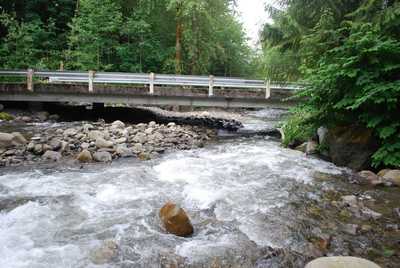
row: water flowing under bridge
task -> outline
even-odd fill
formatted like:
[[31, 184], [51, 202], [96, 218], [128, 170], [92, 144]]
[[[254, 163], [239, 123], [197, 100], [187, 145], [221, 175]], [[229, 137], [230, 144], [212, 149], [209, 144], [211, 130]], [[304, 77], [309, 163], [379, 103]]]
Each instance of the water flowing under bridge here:
[[100, 103], [138, 105], [165, 105], [240, 108], [257, 108], [291, 106], [292, 102], [285, 100], [301, 87], [294, 84], [278, 84], [260, 80], [249, 80], [237, 78], [206, 76], [166, 75], [150, 73], [146, 74], [99, 72], [92, 71], [86, 72], [62, 71], [37, 71], [30, 70], [18, 71], [0, 70], [0, 101], [56, 102]]

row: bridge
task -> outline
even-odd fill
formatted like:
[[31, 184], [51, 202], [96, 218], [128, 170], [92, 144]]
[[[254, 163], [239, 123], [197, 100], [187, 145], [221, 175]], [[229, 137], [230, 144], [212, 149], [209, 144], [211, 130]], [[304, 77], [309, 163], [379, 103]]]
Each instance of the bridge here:
[[261, 80], [249, 80], [237, 78], [206, 76], [173, 75], [155, 74], [145, 74], [105, 72], [43, 71], [35, 71], [31, 69], [19, 71], [0, 70], [0, 101], [52, 102], [100, 103], [138, 105], [161, 106], [165, 105], [184, 106], [219, 107], [230, 108], [250, 108], [283, 107], [293, 105], [286, 99], [301, 87], [294, 84], [287, 84], [281, 85]]

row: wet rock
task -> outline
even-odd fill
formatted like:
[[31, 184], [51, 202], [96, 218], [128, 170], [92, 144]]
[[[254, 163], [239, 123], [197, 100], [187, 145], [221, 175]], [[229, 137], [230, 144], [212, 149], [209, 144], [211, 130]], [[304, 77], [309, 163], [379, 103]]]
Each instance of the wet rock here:
[[49, 150], [45, 152], [42, 157], [43, 159], [52, 161], [56, 162], [60, 160], [62, 157], [62, 156], [59, 152], [51, 151], [50, 152]]
[[85, 150], [86, 148], [87, 150], [90, 146], [90, 144], [85, 142], [83, 143], [82, 143], [80, 147]]
[[333, 162], [334, 163], [339, 166], [345, 166], [358, 171], [369, 167], [372, 154], [377, 150], [377, 143], [372, 130], [357, 126], [340, 126], [329, 130], [326, 140], [327, 145], [329, 149], [329, 155]]
[[108, 152], [96, 152], [95, 154], [94, 152], [93, 158], [95, 161], [100, 162], [111, 162], [112, 160], [112, 155]]
[[159, 215], [167, 231], [175, 235], [185, 237], [189, 236], [193, 234], [193, 227], [191, 223], [189, 218], [184, 210], [175, 204], [168, 202], [161, 209]]
[[118, 257], [119, 253], [119, 247], [117, 243], [112, 240], [108, 240], [104, 242], [102, 246], [95, 250], [91, 253], [91, 258], [90, 258], [93, 263], [97, 265], [103, 265], [109, 263], [113, 261]]
[[365, 217], [376, 220], [382, 217], [382, 214], [374, 211], [366, 207], [365, 207], [361, 209], [361, 212]]
[[360, 258], [352, 257], [344, 257], [341, 256], [337, 257], [322, 257], [315, 260], [314, 260], [306, 265], [305, 268], [381, 268], [378, 265], [368, 260]]
[[83, 130], [85, 133], [89, 133], [89, 131], [95, 129], [93, 125], [91, 124], [84, 124], [83, 126]]
[[388, 182], [396, 186], [400, 187], [400, 170], [383, 170], [379, 172], [378, 175], [382, 177], [382, 179], [386, 182]]
[[42, 144], [37, 144], [35, 145], [34, 145], [33, 149], [33, 153], [36, 155], [42, 155], [44, 153], [43, 146]]
[[342, 201], [345, 205], [353, 207], [357, 207], [358, 201], [356, 196], [352, 195], [347, 195], [349, 196], [344, 196], [342, 197]]
[[364, 182], [370, 185], [375, 186], [381, 185], [384, 183], [382, 179], [377, 175], [373, 172], [371, 171], [366, 170], [359, 172], [358, 175], [362, 180], [362, 182]]
[[144, 152], [140, 152], [142, 153], [139, 153], [137, 157], [139, 157], [137, 158], [143, 161], [147, 161], [152, 159], [151, 158], [150, 154]]
[[346, 232], [348, 234], [352, 235], [356, 235], [359, 228], [360, 227], [356, 224], [345, 224], [343, 228], [344, 232]]
[[104, 148], [109, 148], [113, 147], [114, 143], [110, 141], [106, 141], [106, 140], [102, 138], [98, 138], [96, 141], [96, 147], [101, 149]]
[[118, 147], [117, 145], [115, 152], [121, 157], [132, 157], [133, 155], [133, 154], [132, 150], [131, 150], [125, 146], [123, 145], [119, 145]]
[[77, 159], [80, 162], [84, 163], [88, 163], [93, 161], [93, 158], [91, 152], [85, 149], [86, 150], [84, 150], [78, 154]]
[[32, 120], [32, 118], [28, 116], [25, 116], [21, 117], [21, 120], [27, 123], [31, 122]]

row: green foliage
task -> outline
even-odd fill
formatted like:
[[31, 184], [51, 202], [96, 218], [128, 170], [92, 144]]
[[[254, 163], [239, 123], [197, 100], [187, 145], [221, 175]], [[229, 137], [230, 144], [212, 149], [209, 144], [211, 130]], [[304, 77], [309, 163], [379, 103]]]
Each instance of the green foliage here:
[[[400, 23], [400, 1], [367, 0], [355, 2], [338, 1], [338, 3], [326, 6], [319, 1], [320, 11], [318, 15], [306, 20], [307, 15], [302, 16], [300, 12], [293, 12], [294, 8], [301, 10], [305, 0], [293, 0], [288, 2], [288, 7], [285, 16], [291, 17], [298, 25], [307, 26], [302, 30], [300, 46], [288, 50], [299, 55], [303, 77], [308, 83], [307, 87], [297, 95], [304, 99], [306, 109], [313, 111], [310, 115], [304, 115], [308, 121], [315, 125], [363, 125], [373, 130], [380, 146], [372, 158], [374, 167], [383, 166], [400, 167], [400, 161], [400, 34], [398, 30]], [[288, 125], [301, 124], [302, 120], [288, 120]], [[291, 132], [296, 133], [294, 126], [288, 126]], [[278, 30], [286, 31], [284, 27], [278, 27]], [[274, 48], [281, 49], [277, 44]]]
[[313, 112], [309, 109], [305, 107], [301, 107], [293, 109], [291, 113], [285, 121], [281, 126], [281, 128], [284, 134], [283, 140], [282, 142], [284, 146], [288, 146], [291, 142], [295, 141], [301, 143], [307, 141], [316, 131], [316, 127], [310, 119], [312, 118]]
[[4, 112], [0, 112], [0, 120], [9, 121], [14, 120], [14, 117], [13, 116], [9, 114]]

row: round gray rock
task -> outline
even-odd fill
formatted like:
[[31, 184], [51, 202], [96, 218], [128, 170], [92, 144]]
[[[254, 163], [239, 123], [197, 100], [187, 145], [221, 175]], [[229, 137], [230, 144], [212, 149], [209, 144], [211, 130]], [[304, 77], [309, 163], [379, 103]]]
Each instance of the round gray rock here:
[[343, 257], [339, 256], [341, 257], [325, 257], [319, 258], [307, 264], [305, 268], [379, 268], [381, 267], [372, 262], [365, 259], [354, 257]]

